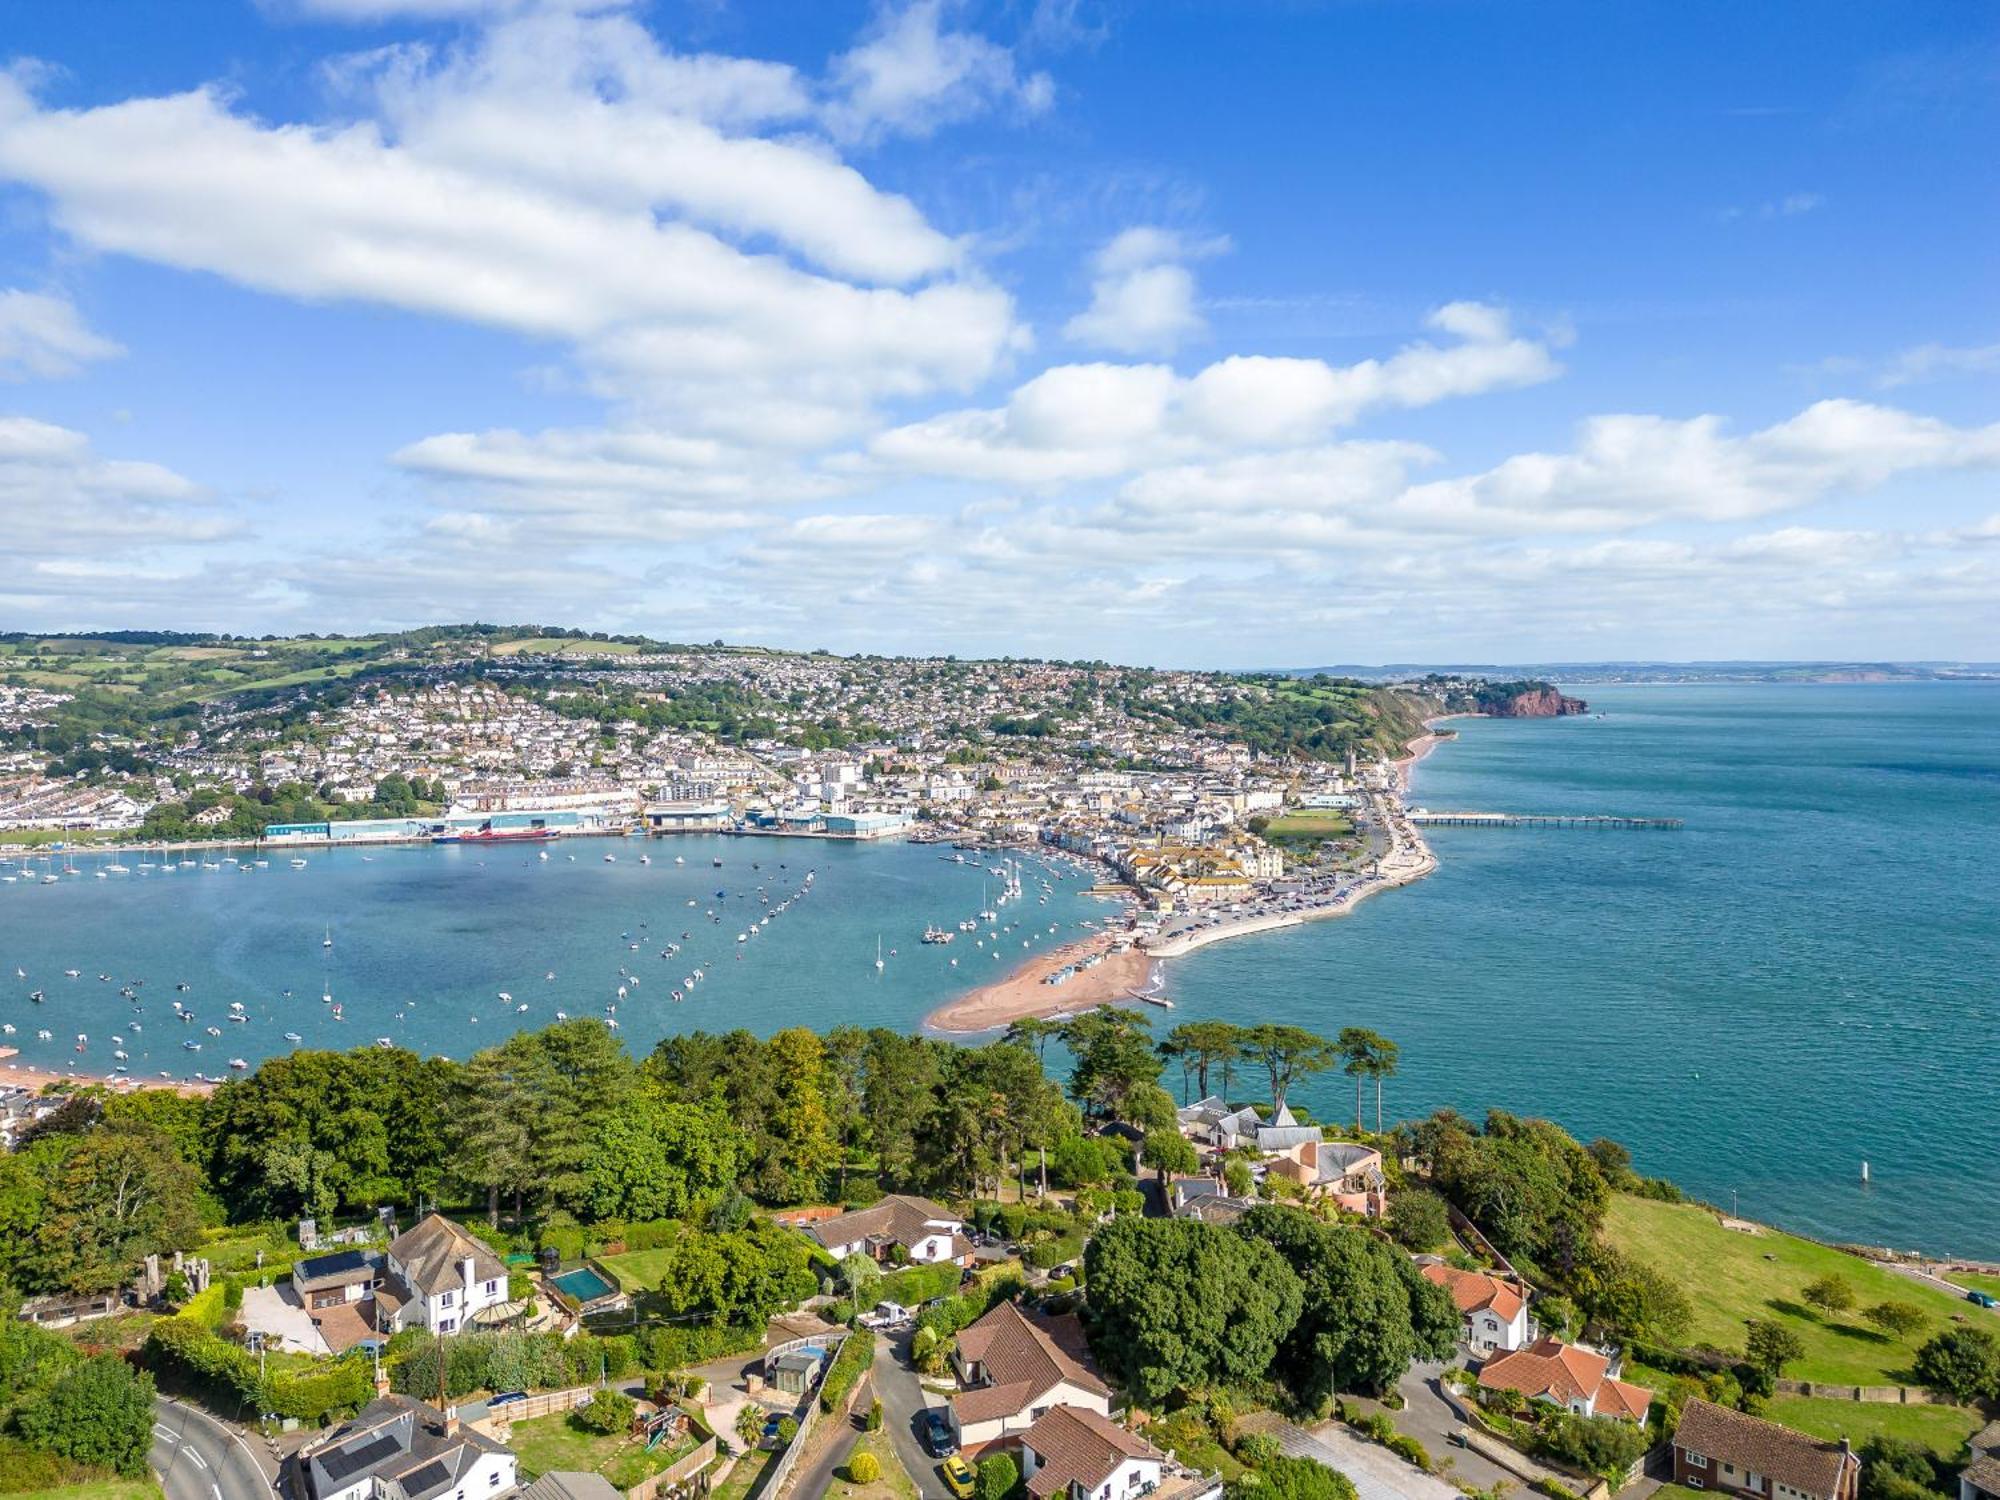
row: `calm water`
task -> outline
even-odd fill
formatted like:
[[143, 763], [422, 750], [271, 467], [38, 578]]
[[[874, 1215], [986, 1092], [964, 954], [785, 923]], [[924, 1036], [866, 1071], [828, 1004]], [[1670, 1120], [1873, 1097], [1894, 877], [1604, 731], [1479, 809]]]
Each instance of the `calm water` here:
[[[1176, 1020], [1205, 1015], [1375, 1027], [1403, 1045], [1403, 1068], [1386, 1093], [1392, 1115], [1496, 1105], [1626, 1141], [1641, 1165], [1713, 1201], [1824, 1236], [2000, 1255], [2000, 687], [1928, 685], [1583, 689], [1605, 719], [1472, 721], [1419, 767], [1414, 800], [1434, 808], [1647, 814], [1685, 818], [1680, 833], [1434, 830], [1443, 868], [1421, 884], [1368, 901], [1352, 917], [1213, 946], [1167, 966]], [[121, 1032], [135, 1073], [208, 1071], [282, 1051], [286, 1029], [321, 1047], [363, 1045], [377, 1037], [460, 1056], [555, 1014], [601, 1015], [627, 970], [641, 977], [616, 1014], [635, 1052], [672, 1030], [854, 1023], [914, 1027], [932, 1006], [1024, 956], [1017, 929], [996, 962], [966, 934], [945, 950], [916, 941], [927, 922], [950, 926], [981, 908], [989, 877], [924, 847], [693, 837], [648, 843], [578, 840], [552, 850], [444, 848], [309, 852], [307, 869], [153, 871], [42, 886], [0, 884], [0, 1011], [25, 1062], [102, 1071]], [[1036, 881], [1002, 916], [1033, 926], [1039, 948], [1110, 912], [1069, 877], [1042, 906]], [[813, 894], [742, 946], [761, 884], [776, 905], [813, 869]], [[1303, 1095], [1324, 1116], [1352, 1109], [1352, 1087], [1334, 1077]], [[669, 993], [698, 962], [710, 977], [678, 1005]], [[117, 985], [141, 977], [142, 1033]], [[319, 998], [326, 980], [346, 1012], [336, 1024]], [[175, 997], [199, 1013], [191, 1029], [173, 1019]], [[254, 1018], [238, 1026], [222, 1019], [234, 999]], [[895, 954], [875, 973], [876, 936]]]
[[[1619, 813], [1684, 817], [1681, 833], [1437, 829], [1431, 836], [1443, 867], [1420, 885], [1368, 901], [1350, 918], [1203, 949], [1169, 972], [1179, 1014], [1269, 1018], [1329, 1030], [1352, 1023], [1374, 1027], [1402, 1044], [1405, 1064], [1386, 1099], [1404, 1117], [1447, 1103], [1474, 1114], [1490, 1105], [1556, 1118], [1581, 1136], [1612, 1135], [1632, 1147], [1639, 1165], [1719, 1204], [1827, 1237], [2000, 1256], [2000, 687], [1920, 685], [1579, 688], [1607, 717], [1549, 721], [1470, 720], [1418, 768], [1412, 801], [1436, 809]], [[1351, 1112], [1353, 1089], [1342, 1078], [1309, 1091], [1316, 1110]]]
[[[120, 1034], [134, 1075], [224, 1073], [233, 1057], [253, 1062], [287, 1049], [286, 1030], [313, 1047], [354, 1047], [384, 1036], [415, 1050], [461, 1056], [566, 1014], [601, 1018], [614, 1002], [622, 1038], [639, 1055], [670, 1031], [858, 1023], [911, 1027], [933, 1006], [1115, 913], [1114, 905], [1081, 894], [1090, 879], [1070, 865], [1024, 864], [1022, 898], [998, 908], [999, 925], [936, 947], [918, 941], [927, 923], [954, 929], [1000, 895], [1002, 886], [980, 863], [952, 864], [948, 847], [687, 835], [669, 840], [578, 839], [555, 844], [544, 862], [533, 847], [452, 846], [272, 852], [269, 868], [240, 874], [235, 866], [140, 872], [138, 855], [121, 856], [132, 873], [94, 879], [106, 856], [76, 857], [84, 879], [0, 885], [0, 1012], [25, 1063], [104, 1073]], [[791, 907], [741, 944], [736, 937], [791, 896]], [[679, 1003], [671, 995], [698, 965], [706, 975]], [[118, 989], [139, 979], [140, 1020]], [[248, 1022], [228, 1022], [230, 1002], [243, 1002]], [[173, 1014], [175, 1000], [197, 1013], [191, 1026]], [[337, 1022], [321, 996], [329, 991], [345, 1013]], [[1045, 873], [1054, 893], [1040, 901]]]

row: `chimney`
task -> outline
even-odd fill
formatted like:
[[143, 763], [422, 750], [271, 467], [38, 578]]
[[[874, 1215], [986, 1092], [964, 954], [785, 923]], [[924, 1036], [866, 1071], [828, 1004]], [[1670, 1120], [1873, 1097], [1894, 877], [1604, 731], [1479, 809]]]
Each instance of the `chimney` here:
[[469, 1311], [473, 1293], [475, 1272], [475, 1261], [473, 1256], [467, 1255], [461, 1259], [459, 1264], [465, 1309]]

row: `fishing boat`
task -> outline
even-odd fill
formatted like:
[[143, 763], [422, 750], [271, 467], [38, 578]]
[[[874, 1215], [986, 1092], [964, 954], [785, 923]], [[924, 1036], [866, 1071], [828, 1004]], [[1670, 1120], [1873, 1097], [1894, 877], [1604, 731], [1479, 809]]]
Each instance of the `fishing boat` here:
[[330, 933], [330, 927], [328, 927], [323, 938], [322, 945], [323, 949], [330, 949], [334, 946]]
[[884, 970], [884, 960], [882, 954], [882, 945], [880, 936], [878, 934], [878, 951], [877, 956], [874, 962], [874, 967], [878, 972]]
[[283, 1034], [284, 1038], [287, 1042], [295, 1044], [300, 1042], [304, 1039], [301, 1034], [294, 1031], [288, 1031]]

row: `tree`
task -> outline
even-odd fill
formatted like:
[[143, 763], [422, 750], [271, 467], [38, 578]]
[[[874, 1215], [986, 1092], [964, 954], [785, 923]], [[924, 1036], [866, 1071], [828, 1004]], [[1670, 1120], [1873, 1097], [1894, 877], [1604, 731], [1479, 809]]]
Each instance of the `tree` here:
[[1261, 1377], [1298, 1316], [1304, 1295], [1297, 1276], [1271, 1246], [1226, 1228], [1197, 1221], [1121, 1216], [1092, 1237], [1086, 1249], [1087, 1312], [1092, 1345], [1103, 1365], [1142, 1402], [1158, 1402], [1176, 1391]]
[[850, 1296], [858, 1302], [869, 1287], [879, 1280], [882, 1274], [879, 1264], [865, 1252], [856, 1251], [841, 1259], [840, 1266], [842, 1282]]
[[633, 1398], [619, 1391], [607, 1388], [595, 1392], [587, 1403], [574, 1412], [572, 1419], [575, 1424], [587, 1431], [603, 1434], [621, 1434], [630, 1429], [636, 1408]]
[[1337, 1060], [1333, 1043], [1299, 1026], [1261, 1023], [1244, 1031], [1241, 1040], [1243, 1055], [1263, 1065], [1269, 1081], [1271, 1105], [1274, 1111], [1283, 1107], [1290, 1087], [1302, 1077], [1324, 1071]]
[[1009, 1454], [1001, 1453], [982, 1458], [978, 1463], [976, 1482], [976, 1500], [1010, 1500], [1020, 1480], [1019, 1467]]
[[1806, 1301], [1829, 1316], [1845, 1311], [1853, 1307], [1857, 1299], [1851, 1283], [1838, 1273], [1829, 1273], [1814, 1279], [1800, 1293]]
[[754, 1403], [747, 1403], [739, 1410], [735, 1423], [735, 1432], [746, 1451], [757, 1447], [762, 1438], [763, 1409]]
[[152, 1439], [154, 1384], [150, 1375], [137, 1373], [117, 1355], [98, 1355], [84, 1361], [18, 1410], [15, 1420], [21, 1434], [30, 1444], [54, 1452], [75, 1462], [109, 1468], [130, 1479], [144, 1475]]
[[1455, 1347], [1461, 1319], [1449, 1292], [1423, 1278], [1408, 1257], [1390, 1248], [1367, 1230], [1322, 1222], [1300, 1208], [1263, 1204], [1249, 1211], [1234, 1226], [1237, 1233], [1273, 1248], [1297, 1276], [1303, 1290], [1301, 1313], [1282, 1341], [1273, 1367], [1302, 1403], [1316, 1407], [1337, 1391], [1386, 1392], [1417, 1358], [1446, 1359]]
[[1172, 1028], [1160, 1045], [1162, 1054], [1180, 1062], [1183, 1069], [1184, 1096], [1187, 1081], [1191, 1074], [1200, 1097], [1209, 1098], [1211, 1070], [1220, 1071], [1242, 1056], [1243, 1028], [1235, 1023], [1212, 1020], [1185, 1022]]
[[1911, 1303], [1891, 1300], [1875, 1304], [1865, 1309], [1862, 1315], [1869, 1323], [1887, 1334], [1897, 1337], [1907, 1337], [1928, 1323], [1928, 1316], [1921, 1308]]
[[1774, 1380], [1782, 1374], [1784, 1366], [1804, 1357], [1805, 1349], [1803, 1342], [1790, 1328], [1771, 1320], [1753, 1319], [1746, 1321], [1745, 1355], [1747, 1364], [1768, 1379]]
[[1140, 1161], [1154, 1170], [1163, 1184], [1170, 1175], [1187, 1175], [1199, 1170], [1199, 1156], [1192, 1144], [1175, 1129], [1156, 1129], [1148, 1132], [1141, 1147]]
[[1229, 1194], [1240, 1198], [1249, 1196], [1254, 1189], [1254, 1177], [1248, 1162], [1233, 1156], [1224, 1163], [1223, 1180]]
[[1970, 1405], [1977, 1401], [2000, 1398], [2000, 1339], [1984, 1328], [1956, 1327], [1943, 1330], [1925, 1343], [1917, 1352], [1914, 1368], [1920, 1384], [1958, 1404]]
[[1087, 1111], [1122, 1119], [1127, 1097], [1141, 1085], [1155, 1085], [1163, 1064], [1146, 1037], [1151, 1019], [1136, 1011], [1100, 1007], [1087, 1011], [1064, 1024], [1060, 1035], [1075, 1059], [1069, 1087], [1071, 1095]]
[[74, 1292], [104, 1291], [123, 1283], [146, 1254], [193, 1248], [200, 1230], [197, 1200], [201, 1186], [197, 1173], [158, 1132], [144, 1127], [102, 1127], [70, 1145], [47, 1188], [34, 1259], [43, 1282]]
[[1344, 1065], [1343, 1071], [1356, 1080], [1356, 1102], [1355, 1129], [1357, 1134], [1362, 1133], [1362, 1085], [1365, 1078], [1376, 1079], [1377, 1094], [1378, 1135], [1381, 1127], [1381, 1078], [1395, 1071], [1398, 1053], [1396, 1044], [1373, 1030], [1357, 1027], [1346, 1027], [1339, 1032], [1334, 1045]]
[[1394, 1194], [1389, 1201], [1388, 1227], [1393, 1239], [1408, 1249], [1420, 1252], [1434, 1250], [1450, 1238], [1449, 1213], [1445, 1201], [1435, 1193], [1424, 1189], [1410, 1188]]
[[596, 1148], [587, 1167], [590, 1212], [598, 1219], [646, 1220], [684, 1217], [697, 1202], [711, 1201], [736, 1181], [746, 1146], [722, 1109], [663, 1100], [651, 1086], [644, 1086], [600, 1124]]

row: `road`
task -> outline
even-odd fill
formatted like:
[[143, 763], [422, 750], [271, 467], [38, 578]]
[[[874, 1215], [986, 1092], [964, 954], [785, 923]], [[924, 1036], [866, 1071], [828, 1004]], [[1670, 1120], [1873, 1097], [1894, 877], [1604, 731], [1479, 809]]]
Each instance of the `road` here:
[[1459, 1500], [1458, 1491], [1442, 1480], [1419, 1471], [1384, 1448], [1353, 1435], [1339, 1423], [1328, 1423], [1313, 1434], [1283, 1421], [1270, 1430], [1284, 1452], [1290, 1456], [1311, 1459], [1348, 1476], [1361, 1500]]
[[271, 1500], [274, 1490], [272, 1476], [260, 1463], [250, 1445], [232, 1429], [190, 1406], [164, 1397], [155, 1397], [154, 1440], [148, 1461], [158, 1474], [167, 1500]]
[[923, 1391], [916, 1373], [906, 1362], [910, 1334], [905, 1331], [878, 1337], [872, 1372], [875, 1390], [884, 1407], [884, 1426], [892, 1440], [899, 1458], [923, 1500], [952, 1500], [938, 1473], [937, 1462], [922, 1446], [919, 1417], [924, 1409], [942, 1398], [933, 1398]]

